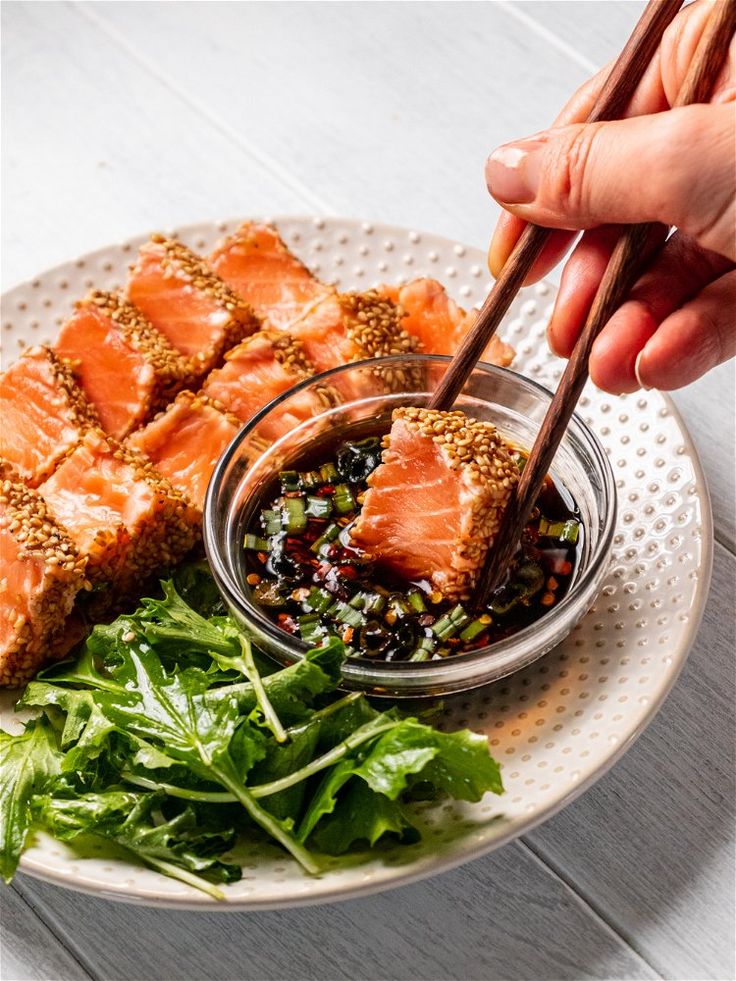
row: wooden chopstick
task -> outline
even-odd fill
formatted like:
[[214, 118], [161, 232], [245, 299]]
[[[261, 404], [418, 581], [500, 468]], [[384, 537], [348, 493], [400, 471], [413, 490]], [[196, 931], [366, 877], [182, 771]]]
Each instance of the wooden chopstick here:
[[[588, 376], [588, 361], [593, 342], [631, 288], [642, 265], [642, 251], [654, 225], [643, 224], [623, 227], [593, 302], [584, 327], [553, 397], [517, 486], [512, 495], [497, 536], [488, 555], [476, 588], [475, 600], [478, 606], [484, 605], [504, 574], [519, 541], [528, 516], [538, 495]], [[675, 103], [682, 106], [706, 100], [724, 63], [736, 26], [736, 0], [717, 0]]]
[[[451, 408], [541, 252], [551, 233], [548, 229], [529, 223], [522, 234], [483, 304], [473, 327], [467, 335], [429, 403], [430, 408], [445, 410]], [[682, 0], [650, 0], [612, 68], [585, 122], [595, 122], [619, 118], [627, 107], [668, 26], [681, 8]]]

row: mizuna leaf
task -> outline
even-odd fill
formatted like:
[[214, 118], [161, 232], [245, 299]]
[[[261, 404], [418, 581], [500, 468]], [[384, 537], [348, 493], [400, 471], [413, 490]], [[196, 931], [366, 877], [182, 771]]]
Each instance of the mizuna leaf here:
[[0, 789], [0, 872], [6, 882], [10, 881], [17, 867], [31, 823], [30, 803], [34, 795], [41, 793], [49, 782], [59, 773], [62, 757], [59, 746], [57, 734], [45, 716], [28, 723], [22, 735], [12, 735], [0, 730], [0, 770], [3, 774]]

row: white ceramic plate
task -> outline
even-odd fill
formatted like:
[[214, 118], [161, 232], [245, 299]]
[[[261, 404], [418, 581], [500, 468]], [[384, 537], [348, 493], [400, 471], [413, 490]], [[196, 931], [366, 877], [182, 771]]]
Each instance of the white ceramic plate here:
[[[256, 843], [242, 848], [243, 879], [225, 888], [226, 902], [219, 904], [176, 881], [100, 853], [82, 856], [42, 834], [22, 858], [21, 870], [39, 878], [113, 899], [182, 908], [261, 909], [331, 901], [382, 890], [446, 870], [501, 845], [548, 818], [600, 777], [637, 737], [656, 713], [681, 669], [696, 632], [707, 595], [712, 560], [712, 518], [703, 473], [692, 442], [670, 399], [655, 391], [614, 398], [587, 385], [578, 410], [600, 438], [612, 461], [619, 495], [619, 519], [610, 571], [595, 607], [562, 645], [527, 669], [486, 688], [446, 700], [444, 723], [449, 727], [468, 726], [488, 734], [493, 752], [502, 764], [506, 793], [501, 799], [490, 795], [478, 804], [440, 803], [421, 809], [422, 841], [414, 846], [381, 849], [311, 878], [275, 846]], [[483, 253], [430, 234], [346, 219], [276, 218], [285, 241], [321, 278], [347, 288], [367, 288], [380, 281], [398, 282], [421, 275], [436, 276], [465, 307], [480, 303], [488, 288]], [[2, 357], [9, 363], [27, 345], [50, 341], [75, 300], [91, 287], [108, 288], [121, 284], [140, 239], [109, 247], [49, 271], [7, 293], [3, 298]], [[557, 384], [563, 364], [549, 354], [543, 335], [556, 290], [544, 283], [522, 291], [512, 307], [500, 334], [518, 349], [514, 368], [552, 389]], [[239, 224], [237, 220], [190, 227], [177, 232], [182, 241], [202, 253]], [[6, 696], [2, 721], [5, 729], [18, 725]]]

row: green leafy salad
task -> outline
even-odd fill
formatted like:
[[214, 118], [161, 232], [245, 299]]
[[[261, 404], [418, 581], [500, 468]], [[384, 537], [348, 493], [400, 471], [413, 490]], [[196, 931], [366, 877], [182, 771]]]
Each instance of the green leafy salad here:
[[61, 840], [81, 844], [90, 836], [113, 843], [139, 862], [219, 898], [224, 896], [217, 884], [237, 881], [242, 871], [230, 854], [238, 838], [266, 834], [292, 855], [308, 874], [320, 872], [322, 857], [374, 845], [386, 836], [409, 844], [420, 837], [412, 816], [412, 800], [443, 796], [477, 802], [486, 791], [503, 792], [498, 765], [489, 754], [486, 738], [467, 730], [445, 733], [394, 708], [379, 712], [363, 694], [337, 691], [344, 652], [339, 639], [310, 651], [303, 660], [282, 670], [261, 657], [224, 608], [205, 564], [182, 567], [157, 599], [144, 599], [135, 612], [94, 628], [76, 660], [54, 665], [27, 686], [18, 706], [38, 711], [19, 736], [0, 731], [1, 802], [0, 807], [0, 859], [2, 875], [9, 882], [35, 829], [42, 829]]

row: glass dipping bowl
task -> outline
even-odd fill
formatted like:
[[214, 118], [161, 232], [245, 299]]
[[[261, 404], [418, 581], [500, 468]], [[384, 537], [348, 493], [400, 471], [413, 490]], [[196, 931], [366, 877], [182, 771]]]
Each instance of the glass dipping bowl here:
[[[451, 361], [448, 356], [401, 355], [346, 365], [310, 378], [273, 400], [239, 432], [220, 459], [208, 487], [204, 513], [204, 543], [214, 577], [232, 614], [250, 633], [258, 647], [284, 666], [301, 659], [309, 645], [280, 629], [251, 598], [243, 544], [245, 532], [257, 516], [264, 495], [280, 470], [293, 468], [294, 460], [324, 443], [326, 452], [336, 439], [357, 439], [390, 427], [392, 410], [400, 405], [426, 406]], [[424, 662], [387, 662], [360, 656], [348, 658], [343, 667], [343, 688], [364, 690], [372, 696], [403, 697], [436, 696], [470, 689], [496, 680], [529, 665], [563, 640], [592, 605], [607, 569], [616, 518], [616, 494], [613, 473], [599, 440], [577, 415], [573, 416], [558, 450], [551, 472], [554, 481], [568, 490], [579, 510], [584, 532], [571, 582], [564, 598], [539, 619], [513, 635], [477, 651]], [[479, 362], [454, 406], [477, 419], [492, 421], [509, 442], [523, 449], [530, 449], [552, 397], [549, 391], [515, 372]]]

